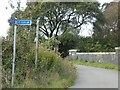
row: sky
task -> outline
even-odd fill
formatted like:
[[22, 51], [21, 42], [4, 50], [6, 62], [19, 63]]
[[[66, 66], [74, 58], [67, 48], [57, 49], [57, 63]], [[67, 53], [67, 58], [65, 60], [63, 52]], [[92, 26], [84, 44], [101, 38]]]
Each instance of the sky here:
[[[4, 1], [0, 2], [0, 37], [3, 36], [5, 36], [3, 37], [7, 36], [7, 33], [10, 27], [8, 21], [8, 20], [11, 16], [11, 15], [14, 11], [15, 10], [11, 9], [10, 8], [9, 2], [10, 3], [13, 1], [14, 5], [16, 5], [16, 0], [3, 0]], [[85, 36], [90, 36], [91, 34], [92, 27], [87, 28], [89, 27], [85, 26], [82, 26], [84, 27], [82, 31], [81, 29], [80, 35]], [[27, 0], [21, 0], [21, 7], [25, 7], [26, 3]], [[103, 3], [108, 2], [114, 1], [112, 0], [105, 0], [107, 1], [103, 0], [98, 0], [99, 2], [103, 4]]]

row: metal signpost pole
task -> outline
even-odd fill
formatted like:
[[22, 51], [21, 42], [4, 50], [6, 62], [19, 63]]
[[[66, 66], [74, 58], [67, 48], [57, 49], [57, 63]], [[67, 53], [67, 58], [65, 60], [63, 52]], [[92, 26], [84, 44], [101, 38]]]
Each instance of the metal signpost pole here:
[[[14, 42], [13, 47], [13, 56], [12, 69], [12, 78], [11, 82], [12, 88], [14, 84], [15, 70], [15, 66], [16, 52], [16, 33], [17, 25], [31, 25], [32, 23], [32, 21], [30, 20], [18, 20], [12, 17], [11, 16], [10, 23], [14, 24], [14, 40], [13, 44]], [[20, 8], [20, 0], [19, 1], [18, 12]]]
[[14, 38], [13, 51], [13, 57], [12, 70], [12, 87], [14, 83], [14, 75], [15, 63], [16, 51], [16, 31], [17, 27], [18, 26], [14, 25]]
[[[14, 76], [15, 72], [14, 74], [15, 69], [15, 65], [16, 53], [16, 34], [17, 24], [16, 26], [17, 22], [15, 19], [14, 22], [15, 20], [14, 25], [14, 40], [13, 44], [14, 42], [13, 47], [13, 57], [12, 70], [12, 82], [11, 80], [12, 88], [14, 84], [14, 80], [15, 74]], [[22, 1], [19, 0], [18, 5], [18, 12], [20, 9], [20, 2]]]
[[37, 24], [36, 31], [36, 50], [35, 63], [35, 67], [37, 67], [38, 59], [38, 38], [39, 26], [39, 19], [41, 18], [38, 18], [37, 21], [36, 26]]

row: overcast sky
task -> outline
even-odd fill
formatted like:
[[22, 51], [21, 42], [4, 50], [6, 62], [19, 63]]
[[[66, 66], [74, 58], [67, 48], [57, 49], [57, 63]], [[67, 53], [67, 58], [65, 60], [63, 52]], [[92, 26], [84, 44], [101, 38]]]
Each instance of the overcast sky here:
[[[8, 1], [11, 1], [9, 0], [2, 0], [4, 1], [0, 2], [0, 36], [6, 36], [7, 34], [8, 29], [9, 31], [9, 25], [8, 20], [11, 16], [11, 14], [15, 11], [11, 9], [10, 8], [10, 7], [8, 3]], [[89, 36], [91, 34], [90, 30], [91, 32], [91, 28], [84, 27], [88, 29], [86, 30], [82, 30], [81, 33], [82, 35]], [[103, 4], [103, 3], [108, 2], [114, 1], [112, 0], [98, 0], [99, 2]], [[21, 6], [24, 7], [26, 3], [27, 0], [21, 0]], [[16, 4], [16, 0], [10, 0], [13, 1], [14, 4]], [[7, 7], [9, 8], [6, 8]]]

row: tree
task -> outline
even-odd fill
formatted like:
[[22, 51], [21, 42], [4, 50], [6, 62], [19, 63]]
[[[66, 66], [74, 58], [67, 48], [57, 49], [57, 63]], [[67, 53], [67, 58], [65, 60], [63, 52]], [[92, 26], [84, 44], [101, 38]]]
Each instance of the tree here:
[[116, 2], [110, 2], [112, 3], [108, 3], [107, 2], [106, 7], [103, 12], [103, 14], [105, 18], [104, 17], [105, 22], [103, 23], [99, 22], [101, 21], [96, 21], [94, 24], [94, 33], [93, 35], [94, 39], [95, 39], [101, 43], [103, 47], [104, 46], [109, 47], [110, 50], [112, 48], [114, 51], [114, 48], [120, 45], [119, 43], [118, 36], [119, 31], [118, 28], [118, 3]]
[[60, 52], [62, 57], [66, 57], [69, 53], [68, 50], [72, 49], [76, 49], [79, 41], [79, 37], [78, 33], [72, 30], [73, 29], [69, 27], [67, 31], [59, 37], [59, 39], [61, 43], [59, 45], [59, 52]]
[[[31, 19], [32, 21], [33, 22], [31, 27], [28, 27], [24, 26], [18, 27], [18, 32], [21, 32], [22, 34], [22, 30], [20, 29], [28, 30], [32, 31], [32, 34], [29, 36], [34, 40], [33, 38], [35, 38], [35, 33], [36, 21], [38, 17], [40, 17], [39, 34], [40, 38], [43, 36], [48, 39], [52, 38], [56, 39], [61, 42], [59, 51], [61, 52], [66, 51], [64, 52], [68, 52], [68, 49], [71, 49], [76, 47], [75, 45], [71, 46], [68, 46], [69, 48], [65, 50], [65, 47], [63, 50], [62, 45], [64, 43], [66, 48], [68, 44], [69, 45], [72, 45], [64, 42], [64, 40], [67, 40], [71, 42], [69, 43], [73, 43], [71, 39], [72, 38], [68, 36], [72, 34], [69, 33], [69, 28], [71, 28], [71, 31], [75, 33], [75, 38], [79, 33], [82, 27], [82, 25], [89, 23], [93, 23], [97, 20], [101, 20], [102, 13], [100, 9], [99, 10], [99, 5], [101, 5], [97, 2], [83, 2], [75, 3], [77, 2], [72, 3], [60, 2], [56, 2], [52, 3], [48, 2], [40, 3], [42, 2], [36, 2], [32, 3], [31, 2], [27, 3], [27, 8], [23, 11], [20, 10], [19, 12], [17, 11], [11, 16], [16, 17], [19, 19]], [[61, 39], [59, 38], [63, 36], [65, 36], [65, 37], [62, 41], [62, 37]], [[76, 43], [78, 41], [73, 38], [75, 40], [72, 40]], [[44, 40], [46, 40], [45, 38]]]
[[70, 3], [60, 2], [54, 3], [56, 2], [52, 3], [48, 2], [42, 4], [42, 6], [41, 7], [41, 3], [35, 2], [37, 3], [29, 3], [28, 2], [27, 7], [25, 11], [29, 12], [28, 13], [27, 17], [28, 16], [32, 15], [31, 16], [33, 22], [33, 26], [35, 26], [36, 22], [36, 20], [39, 16], [40, 18], [40, 25], [39, 29], [47, 38], [50, 37], [57, 37], [62, 34], [66, 32], [68, 26], [69, 28], [69, 26], [73, 27], [73, 30], [77, 30], [80, 31], [82, 25], [88, 23], [88, 22], [92, 23], [96, 21], [95, 20], [99, 17], [99, 15], [101, 12], [99, 8], [99, 3], [95, 2], [84, 2]]

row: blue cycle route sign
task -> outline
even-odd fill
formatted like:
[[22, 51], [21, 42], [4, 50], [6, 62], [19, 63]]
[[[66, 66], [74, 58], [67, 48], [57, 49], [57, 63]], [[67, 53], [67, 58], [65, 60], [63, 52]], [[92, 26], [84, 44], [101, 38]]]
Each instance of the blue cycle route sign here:
[[30, 20], [18, 20], [17, 23], [19, 25], [31, 25], [32, 23], [32, 21]]
[[18, 20], [12, 17], [11, 17], [9, 21], [10, 23], [20, 25], [31, 25], [32, 23], [32, 21], [30, 20]]
[[16, 19], [12, 17], [11, 17], [9, 21], [9, 22], [13, 24], [17, 24], [17, 19]]

